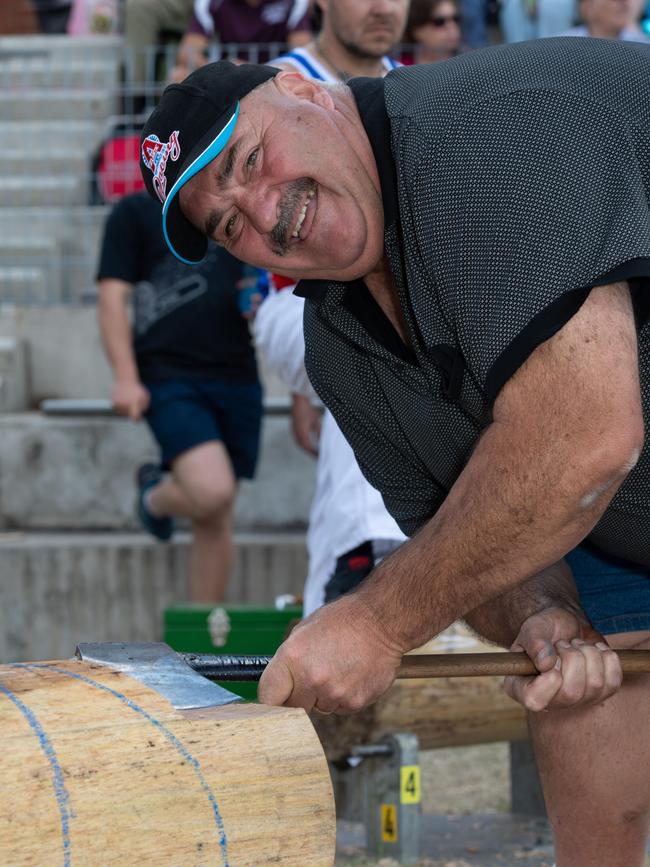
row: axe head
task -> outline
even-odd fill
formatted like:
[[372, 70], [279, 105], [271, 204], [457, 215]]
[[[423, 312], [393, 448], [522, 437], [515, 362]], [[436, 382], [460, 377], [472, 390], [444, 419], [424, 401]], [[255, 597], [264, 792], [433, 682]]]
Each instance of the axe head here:
[[177, 709], [202, 708], [227, 705], [242, 700], [239, 696], [208, 680], [193, 670], [174, 650], [164, 643], [130, 643], [109, 642], [105, 643], [82, 643], [77, 646], [75, 653], [78, 658], [84, 661], [105, 666], [119, 671], [143, 683], [163, 696]]

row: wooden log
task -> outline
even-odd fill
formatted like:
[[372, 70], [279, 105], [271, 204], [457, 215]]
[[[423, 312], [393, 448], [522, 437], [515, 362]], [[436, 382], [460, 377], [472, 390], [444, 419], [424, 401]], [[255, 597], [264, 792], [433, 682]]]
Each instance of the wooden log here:
[[161, 695], [136, 680], [105, 666], [75, 660], [0, 666], [0, 863], [34, 867], [49, 865], [137, 865], [143, 867], [205, 865], [330, 867], [334, 859], [335, 833], [334, 805], [326, 761], [307, 716], [300, 710], [239, 704], [182, 711], [176, 710]]
[[[502, 677], [484, 677], [404, 679], [396, 681], [392, 688], [373, 705], [356, 714], [341, 716], [312, 714], [312, 720], [329, 761], [337, 761], [347, 756], [354, 745], [376, 742], [389, 733], [398, 731], [411, 732], [417, 735], [422, 749], [526, 739], [528, 735], [524, 709], [502, 691]], [[439, 653], [498, 652], [497, 648], [485, 646], [461, 624], [456, 624], [412, 655]]]

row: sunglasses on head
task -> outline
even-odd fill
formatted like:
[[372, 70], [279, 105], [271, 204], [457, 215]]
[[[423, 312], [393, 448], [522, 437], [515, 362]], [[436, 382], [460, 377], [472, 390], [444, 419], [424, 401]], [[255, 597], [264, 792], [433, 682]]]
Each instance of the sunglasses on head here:
[[459, 14], [454, 14], [454, 15], [445, 17], [443, 16], [434, 16], [430, 19], [430, 23], [437, 28], [442, 28], [448, 23], [452, 22], [458, 26], [460, 26], [462, 22], [462, 16]]

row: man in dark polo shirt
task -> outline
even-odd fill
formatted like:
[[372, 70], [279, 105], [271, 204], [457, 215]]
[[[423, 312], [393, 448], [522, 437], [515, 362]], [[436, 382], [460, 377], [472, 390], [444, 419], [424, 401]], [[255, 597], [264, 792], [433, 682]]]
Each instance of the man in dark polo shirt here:
[[[163, 224], [171, 250], [187, 261], [200, 261], [208, 234], [244, 260], [302, 280], [309, 377], [351, 443], [361, 467], [405, 532], [414, 537], [375, 570], [357, 592], [318, 611], [291, 634], [261, 679], [260, 699], [328, 712], [353, 710], [374, 700], [391, 684], [401, 657], [462, 615], [485, 637], [526, 650], [541, 672], [535, 679], [509, 679], [505, 688], [531, 711], [530, 719], [556, 842], [558, 867], [641, 866], [650, 812], [647, 676], [622, 681], [613, 647], [647, 646], [650, 635], [650, 457], [643, 449], [645, 420], [650, 412], [650, 339], [645, 291], [650, 268], [650, 51], [644, 47], [597, 41], [561, 39], [491, 49], [445, 63], [391, 72], [384, 80], [359, 79], [330, 88], [293, 74], [219, 65], [198, 72], [183, 86], [168, 89], [147, 128], [164, 143], [176, 135], [181, 150], [178, 161], [143, 170], [150, 192], [162, 188]], [[588, 539], [577, 553], [579, 589], [563, 557]]]

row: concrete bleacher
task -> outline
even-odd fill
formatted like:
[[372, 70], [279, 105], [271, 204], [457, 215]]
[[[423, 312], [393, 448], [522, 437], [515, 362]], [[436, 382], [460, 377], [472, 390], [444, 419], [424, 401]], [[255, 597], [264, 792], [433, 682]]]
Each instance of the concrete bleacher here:
[[[41, 401], [48, 398], [109, 398], [111, 376], [101, 348], [94, 306], [97, 255], [107, 208], [89, 205], [92, 156], [125, 104], [119, 89], [122, 43], [118, 37], [0, 36], [0, 135], [4, 154], [0, 166], [0, 661], [67, 656], [78, 640], [154, 640], [160, 637], [162, 608], [187, 597], [188, 534], [182, 530], [171, 544], [161, 545], [140, 532], [133, 516], [133, 472], [136, 465], [156, 453], [147, 428], [115, 417], [53, 416], [37, 411]], [[304, 531], [314, 483], [314, 463], [293, 444], [286, 414], [266, 418], [257, 480], [242, 483], [236, 514], [236, 568], [229, 591], [230, 600], [271, 603], [278, 593], [300, 591], [306, 570]], [[279, 384], [264, 376], [268, 395], [284, 395]]]
[[[96, 530], [135, 531], [139, 528], [133, 513], [134, 489], [134, 468], [156, 456], [156, 448], [147, 426], [116, 417], [50, 416], [39, 413], [0, 414], [0, 530], [69, 531]], [[289, 432], [285, 415], [265, 417], [257, 477], [254, 481], [241, 481], [235, 516], [237, 530], [275, 532], [303, 529], [313, 489], [313, 460], [296, 446]]]
[[[122, 43], [118, 37], [14, 36], [0, 38], [0, 136], [4, 146], [0, 169], [0, 303], [53, 304], [82, 300], [92, 291], [94, 260], [105, 211], [88, 206], [93, 155], [121, 109], [120, 78]], [[63, 280], [62, 262], [66, 262], [66, 274]]]

